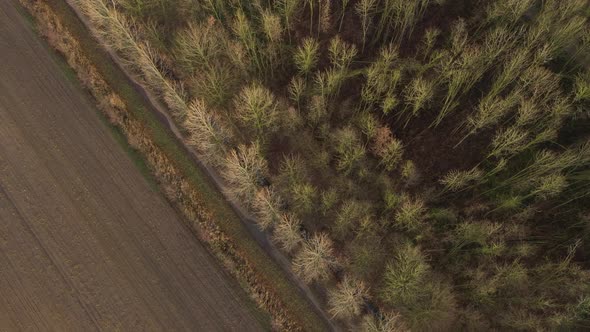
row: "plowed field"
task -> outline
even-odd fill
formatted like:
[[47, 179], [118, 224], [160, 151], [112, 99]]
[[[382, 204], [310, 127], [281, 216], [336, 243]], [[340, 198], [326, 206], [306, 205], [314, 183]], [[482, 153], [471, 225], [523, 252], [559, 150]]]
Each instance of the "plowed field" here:
[[245, 294], [195, 238], [160, 194], [154, 191], [113, 136], [81, 89], [69, 79], [50, 52], [17, 10], [16, 0], [1, 0], [0, 5], [0, 331], [29, 330], [83, 331], [98, 330], [151, 331], [200, 330], [261, 330], [256, 313], [252, 311]]

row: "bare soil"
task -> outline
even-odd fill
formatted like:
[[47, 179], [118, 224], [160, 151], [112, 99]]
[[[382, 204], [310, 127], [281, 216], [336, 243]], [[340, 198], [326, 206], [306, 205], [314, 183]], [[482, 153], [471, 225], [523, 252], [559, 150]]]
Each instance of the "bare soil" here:
[[244, 293], [183, 224], [175, 212], [148, 183], [109, 132], [84, 94], [66, 75], [17, 10], [15, 1], [0, 1], [0, 331], [23, 330], [138, 330], [142, 331], [165, 330], [261, 330], [260, 315], [253, 310]]

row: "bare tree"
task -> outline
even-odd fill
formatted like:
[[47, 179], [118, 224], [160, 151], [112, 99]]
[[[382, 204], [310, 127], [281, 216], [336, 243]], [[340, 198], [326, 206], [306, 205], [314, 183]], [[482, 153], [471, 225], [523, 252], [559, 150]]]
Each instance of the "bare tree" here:
[[328, 292], [328, 302], [330, 314], [335, 318], [347, 320], [352, 319], [360, 315], [366, 300], [368, 297], [368, 290], [364, 282], [345, 276], [340, 284], [338, 284], [336, 288], [332, 289]]
[[301, 250], [295, 257], [293, 263], [294, 271], [306, 282], [310, 283], [316, 281], [326, 280], [330, 278], [332, 270], [338, 265], [334, 253], [333, 243], [326, 233], [318, 233], [313, 235], [309, 240], [305, 241]]
[[183, 124], [189, 134], [189, 143], [197, 148], [203, 155], [206, 161], [217, 165], [221, 162], [220, 157], [226, 154], [228, 144], [231, 138], [231, 134], [222, 124], [215, 115], [207, 111], [204, 103], [197, 99], [192, 102], [189, 106], [185, 120]]
[[272, 187], [266, 187], [259, 190], [257, 193], [253, 203], [253, 208], [257, 215], [257, 223], [261, 229], [266, 230], [278, 223], [281, 217], [281, 207], [283, 203], [282, 199], [276, 191], [274, 191]]
[[291, 214], [282, 214], [276, 226], [274, 231], [273, 240], [278, 243], [281, 248], [289, 253], [293, 253], [300, 245], [303, 241], [303, 238], [301, 234], [301, 221]]
[[233, 150], [227, 155], [223, 174], [229, 185], [229, 191], [233, 196], [250, 204], [254, 199], [258, 188], [263, 182], [268, 171], [267, 163], [261, 154], [259, 146], [256, 142], [248, 146], [244, 145], [240, 145], [237, 149]]
[[278, 113], [277, 110], [278, 105], [272, 92], [266, 88], [258, 84], [250, 84], [242, 89], [235, 102], [235, 106], [238, 118], [244, 125], [255, 132], [258, 138], [263, 138], [267, 135], [277, 130]]

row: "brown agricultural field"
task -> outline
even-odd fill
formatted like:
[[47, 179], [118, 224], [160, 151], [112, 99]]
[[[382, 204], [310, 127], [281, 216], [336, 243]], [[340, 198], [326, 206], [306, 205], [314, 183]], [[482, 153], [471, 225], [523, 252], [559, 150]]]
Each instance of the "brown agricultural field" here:
[[143, 330], [259, 330], [266, 324], [234, 280], [224, 273], [219, 265], [183, 224], [175, 212], [149, 184], [110, 133], [80, 88], [73, 84], [18, 11], [16, 1], [0, 1], [0, 330]]

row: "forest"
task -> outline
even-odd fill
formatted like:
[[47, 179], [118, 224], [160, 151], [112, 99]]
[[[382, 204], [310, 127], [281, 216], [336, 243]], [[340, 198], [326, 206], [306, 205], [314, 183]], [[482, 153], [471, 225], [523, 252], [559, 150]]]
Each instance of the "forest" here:
[[581, 330], [590, 328], [590, 28], [590, 2], [582, 0], [74, 0], [97, 33], [166, 105], [191, 145], [199, 151], [204, 161], [220, 171], [234, 197], [257, 216], [257, 223], [292, 260], [292, 271], [321, 294], [331, 317], [351, 329], [367, 331], [498, 330]]

